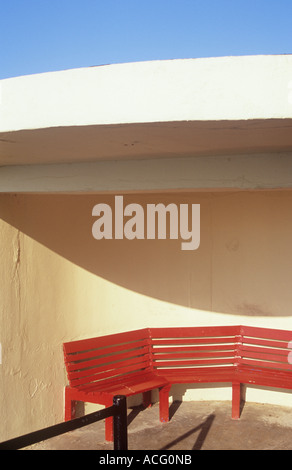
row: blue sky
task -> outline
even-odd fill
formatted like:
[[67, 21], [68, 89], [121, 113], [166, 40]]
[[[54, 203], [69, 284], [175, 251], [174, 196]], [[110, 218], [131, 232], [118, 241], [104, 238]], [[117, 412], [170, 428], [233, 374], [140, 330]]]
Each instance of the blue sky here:
[[292, 0], [122, 0], [0, 0], [0, 79], [23, 75], [106, 64], [151, 60], [226, 56], [233, 55], [292, 54]]

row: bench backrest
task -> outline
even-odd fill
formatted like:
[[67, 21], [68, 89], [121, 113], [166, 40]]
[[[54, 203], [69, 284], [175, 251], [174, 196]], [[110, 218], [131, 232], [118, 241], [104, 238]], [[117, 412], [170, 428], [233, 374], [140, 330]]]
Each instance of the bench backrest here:
[[150, 346], [149, 333], [148, 329], [143, 329], [127, 332], [64, 343], [63, 347], [66, 367], [69, 382], [71, 387], [76, 387], [82, 390], [90, 390], [91, 387], [98, 388], [114, 382], [119, 383], [126, 374], [143, 374], [150, 369]]
[[228, 366], [232, 367], [236, 365], [240, 336], [240, 326], [218, 326], [214, 327], [150, 328], [150, 333], [152, 345], [152, 356], [153, 366], [155, 370], [159, 369], [162, 375], [164, 370], [179, 370], [191, 368], [213, 367]]
[[281, 370], [283, 371], [292, 370], [292, 356], [291, 352], [292, 346], [292, 331], [276, 329], [253, 327], [245, 326], [241, 326], [241, 337], [239, 351], [239, 364], [247, 366]]
[[247, 366], [257, 368], [274, 369], [286, 371], [292, 370], [292, 331], [243, 326], [213, 326], [209, 327], [193, 327], [149, 328], [94, 338], [65, 343], [63, 347], [68, 378], [70, 385], [85, 390], [96, 389], [113, 383], [118, 384], [127, 374], [144, 375], [146, 371], [159, 370], [163, 376], [163, 370], [180, 370], [194, 368], [209, 368]]

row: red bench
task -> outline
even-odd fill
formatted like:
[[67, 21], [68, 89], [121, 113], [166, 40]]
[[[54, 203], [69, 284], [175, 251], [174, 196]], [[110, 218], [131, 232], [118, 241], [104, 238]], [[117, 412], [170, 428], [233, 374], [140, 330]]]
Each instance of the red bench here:
[[[288, 358], [291, 351], [288, 344], [292, 339], [292, 331], [242, 326], [151, 328], [85, 340], [77, 341], [64, 344], [65, 361], [68, 374], [69, 384], [65, 392], [65, 420], [74, 418], [75, 401], [96, 403], [111, 406], [114, 395], [120, 394], [128, 396], [143, 392], [143, 404], [149, 406], [151, 390], [159, 388], [160, 421], [165, 422], [169, 421], [169, 392], [172, 385], [177, 384], [212, 383], [229, 383], [232, 387], [232, 419], [240, 418], [241, 384], [252, 384], [287, 389], [292, 389], [292, 367]], [[107, 418], [106, 423], [106, 439], [112, 441], [112, 418]]]
[[[168, 399], [169, 383], [164, 378], [153, 372], [151, 365], [151, 342], [148, 329], [128, 332], [66, 343], [63, 346], [69, 385], [65, 389], [65, 420], [74, 419], [77, 401], [100, 404], [107, 407], [112, 406], [114, 395], [121, 395], [130, 396], [142, 393], [144, 406], [149, 406], [151, 402], [151, 390], [158, 388], [161, 399], [165, 392]], [[105, 435], [107, 441], [113, 441], [113, 417], [105, 419]], [[163, 420], [163, 416], [160, 412], [160, 419]]]

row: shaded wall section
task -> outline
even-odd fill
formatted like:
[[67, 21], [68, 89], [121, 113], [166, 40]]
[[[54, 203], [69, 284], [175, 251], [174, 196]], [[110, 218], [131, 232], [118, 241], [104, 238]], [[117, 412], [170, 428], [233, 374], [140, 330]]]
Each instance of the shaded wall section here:
[[290, 285], [292, 270], [291, 240], [292, 236], [292, 192], [287, 191], [142, 194], [124, 195], [124, 205], [135, 201], [145, 208], [151, 203], [201, 204], [201, 245], [196, 251], [181, 251], [181, 240], [95, 240], [92, 235], [92, 210], [95, 204], [102, 202], [114, 206], [114, 195], [70, 195], [0, 194], [0, 338], [3, 354], [0, 370], [0, 440], [7, 439], [63, 420], [63, 390], [66, 382], [62, 354], [62, 342], [70, 340], [148, 326], [231, 324], [242, 323], [292, 329], [292, 293]]
[[201, 242], [198, 251], [181, 251], [181, 240], [95, 240], [92, 235], [92, 226], [96, 218], [91, 215], [94, 204], [107, 203], [114, 209], [114, 195], [2, 195], [0, 201], [0, 218], [21, 232], [73, 264], [93, 274], [132, 291], [175, 304], [193, 308], [240, 315], [291, 316], [292, 294], [288, 285], [292, 270], [292, 257], [290, 246], [292, 235], [292, 193], [288, 191], [251, 192], [219, 192], [215, 193], [124, 195], [124, 206], [133, 202], [143, 205], [145, 215], [148, 203], [201, 204]]

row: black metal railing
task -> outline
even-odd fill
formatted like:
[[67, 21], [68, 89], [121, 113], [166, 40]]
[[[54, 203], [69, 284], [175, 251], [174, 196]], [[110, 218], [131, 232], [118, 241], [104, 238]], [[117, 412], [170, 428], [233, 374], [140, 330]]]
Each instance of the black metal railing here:
[[0, 443], [0, 450], [18, 450], [57, 436], [80, 428], [109, 417], [113, 417], [114, 450], [128, 450], [127, 417], [127, 408], [126, 397], [121, 395], [113, 397], [113, 405], [102, 410], [62, 423], [37, 431]]

